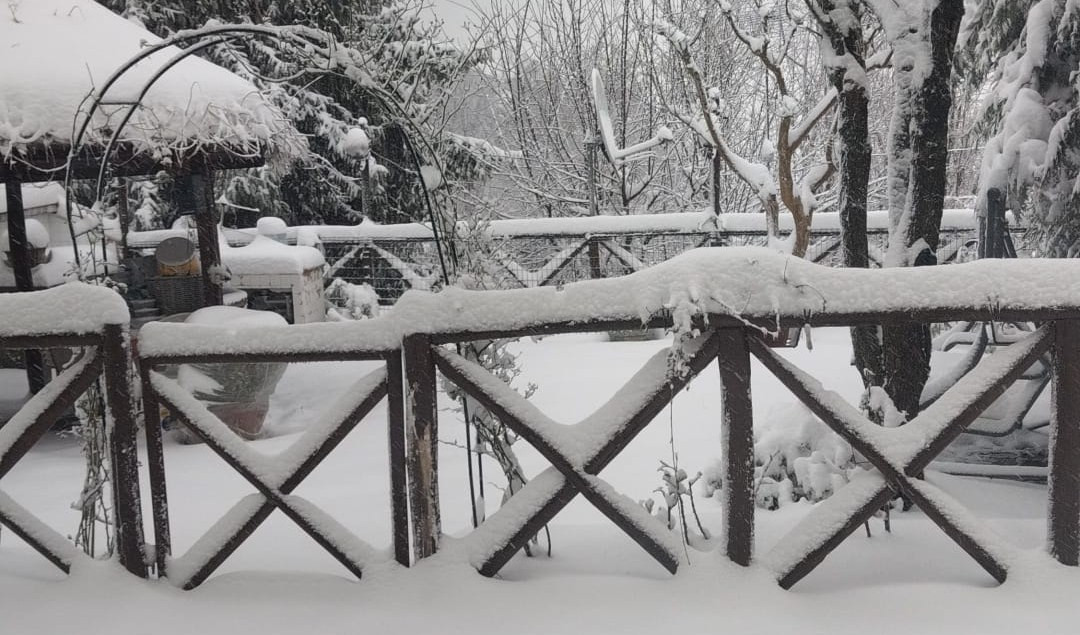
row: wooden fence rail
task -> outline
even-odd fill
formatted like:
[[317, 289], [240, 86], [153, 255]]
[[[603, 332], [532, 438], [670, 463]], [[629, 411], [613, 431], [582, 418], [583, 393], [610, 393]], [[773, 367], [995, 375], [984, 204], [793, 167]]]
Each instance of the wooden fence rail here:
[[[405, 399], [400, 350], [358, 348], [327, 354], [324, 350], [295, 347], [289, 352], [222, 351], [217, 353], [144, 353], [139, 356], [155, 537], [155, 563], [158, 575], [187, 590], [199, 585], [235, 551], [275, 509], [280, 510], [358, 579], [374, 550], [316, 506], [292, 492], [387, 395], [391, 496], [391, 518], [395, 559], [402, 564], [409, 565], [408, 515], [405, 470], [404, 405]], [[328, 361], [383, 361], [383, 367], [359, 378], [329, 410], [328, 414], [309, 424], [307, 429], [289, 449], [274, 457], [264, 457], [247, 447], [219, 418], [174, 379], [163, 373], [166, 366], [190, 363], [290, 363]], [[240, 500], [181, 558], [171, 559], [171, 536], [159, 406], [165, 406], [178, 420], [259, 492]]]
[[[722, 443], [723, 554], [737, 564], [766, 566], [785, 589], [809, 573], [855, 529], [899, 492], [912, 502], [997, 580], [1004, 582], [1015, 550], [923, 475], [933, 458], [1028, 369], [1049, 353], [1054, 407], [1051, 419], [1047, 549], [1060, 563], [1077, 565], [1080, 544], [1080, 282], [1061, 290], [1062, 280], [1080, 280], [1080, 262], [1002, 261], [917, 270], [883, 272], [831, 270], [761, 250], [737, 250], [659, 267], [638, 278], [584, 283], [562, 289], [418, 294], [400, 303], [390, 315], [368, 321], [244, 329], [158, 323], [143, 327], [137, 357], [142, 393], [155, 542], [153, 563], [158, 574], [187, 589], [204, 581], [274, 510], [280, 510], [357, 577], [373, 557], [371, 548], [323, 511], [292, 492], [382, 400], [386, 398], [394, 559], [403, 566], [439, 553], [442, 530], [438, 475], [438, 374], [444, 376], [537, 450], [551, 464], [459, 542], [480, 574], [493, 576], [579, 493], [669, 572], [676, 572], [685, 559], [679, 537], [601, 478], [603, 471], [692, 379], [716, 361], [724, 400], [715, 420]], [[1040, 324], [1038, 330], [983, 359], [904, 427], [883, 429], [769, 346], [768, 332], [777, 328], [947, 321], [993, 322], [1002, 320]], [[693, 333], [653, 356], [608, 402], [574, 426], [561, 426], [480, 365], [456, 353], [452, 344], [480, 340], [674, 325], [673, 314], [657, 309], [642, 319], [641, 292], [681, 284], [698, 289], [688, 270], [743, 298], [738, 284], [774, 280], [773, 292], [742, 300], [740, 314], [696, 314]], [[768, 553], [755, 553], [751, 374], [762, 368], [775, 376], [825, 424], [846, 440], [872, 466], [816, 507]], [[272, 459], [255, 453], [164, 370], [176, 364], [333, 361], [377, 361], [381, 367], [360, 379], [287, 450]], [[114, 424], [112, 441], [122, 562], [143, 575], [134, 432], [124, 326], [107, 324], [100, 332], [0, 339], [0, 346], [83, 346], [103, 352], [69, 368], [32, 402], [34, 414], [0, 429], [0, 477], [7, 473], [58, 412], [104, 367]], [[182, 557], [171, 558], [170, 524], [158, 407], [163, 406], [254, 488]], [[0, 497], [0, 519], [62, 568], [73, 558], [54, 536], [45, 538], [5, 496]], [[889, 295], [869, 304], [854, 289], [874, 288], [875, 281], [889, 283]], [[964, 293], [936, 288], [958, 276], [965, 281]], [[582, 298], [606, 298], [588, 305], [595, 314], [581, 314]], [[707, 290], [721, 307], [729, 302]]]

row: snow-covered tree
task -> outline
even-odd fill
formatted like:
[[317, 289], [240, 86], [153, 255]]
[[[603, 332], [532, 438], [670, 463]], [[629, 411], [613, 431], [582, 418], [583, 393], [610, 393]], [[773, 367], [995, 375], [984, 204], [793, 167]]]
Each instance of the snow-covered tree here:
[[806, 10], [790, 3], [783, 7], [771, 2], [735, 5], [725, 0], [716, 3], [720, 15], [750, 58], [764, 69], [767, 77], [764, 98], [775, 101], [775, 124], [768, 129], [757, 160], [749, 159], [737, 152], [728, 141], [722, 125], [726, 86], [713, 85], [714, 78], [707, 78], [695, 56], [695, 46], [701, 37], [700, 33], [689, 34], [667, 19], [656, 20], [654, 30], [666, 39], [688, 78], [693, 111], [681, 117], [713, 149], [715, 160], [735, 174], [755, 192], [766, 215], [770, 237], [778, 238], [780, 206], [792, 214], [795, 230], [791, 238], [790, 251], [797, 256], [805, 255], [809, 242], [813, 213], [819, 204], [817, 196], [832, 174], [831, 146], [825, 144], [823, 159], [813, 160], [811, 152], [802, 152], [801, 148], [835, 103], [837, 93], [834, 88], [807, 100], [806, 85], [801, 91], [789, 83], [793, 68], [801, 64], [793, 58], [800, 46], [810, 42], [803, 26]]
[[[964, 11], [964, 0], [916, 0], [899, 4], [890, 0], [869, 0], [869, 4], [884, 28], [886, 40], [892, 50], [894, 93], [893, 111], [888, 151], [888, 181], [890, 229], [886, 266], [913, 266], [935, 264], [946, 186], [948, 158], [949, 119], [952, 106], [952, 68], [959, 27]], [[929, 375], [930, 337], [928, 326], [920, 324], [899, 324], [882, 327], [882, 384], [897, 410], [912, 417], [918, 413], [922, 390]]]
[[[227, 204], [289, 218], [294, 222], [337, 223], [356, 222], [362, 215], [385, 221], [416, 220], [427, 216], [421, 197], [418, 165], [434, 161], [442, 128], [441, 110], [451, 85], [473, 59], [441, 34], [441, 25], [419, 20], [420, 3], [409, 0], [353, 0], [329, 3], [310, 0], [282, 3], [270, 0], [223, 2], [204, 0], [108, 0], [104, 3], [161, 36], [213, 22], [282, 25], [300, 24], [326, 32], [335, 44], [323, 68], [304, 69], [312, 60], [294, 56], [295, 51], [261, 38], [232, 39], [208, 50], [207, 57], [255, 83], [307, 137], [311, 155], [282, 170], [269, 167], [227, 174], [220, 190]], [[362, 159], [347, 150], [347, 132], [359, 125], [371, 136], [371, 153]], [[385, 169], [376, 170], [371, 197], [364, 197], [361, 173], [373, 163]], [[294, 76], [293, 81], [275, 81]]]
[[[828, 71], [830, 81], [837, 96], [837, 138], [838, 204], [841, 228], [843, 266], [865, 268], [870, 266], [867, 233], [867, 217], [872, 158], [869, 118], [870, 114], [870, 94], [868, 85], [866, 39], [864, 32], [863, 8], [860, 3], [852, 0], [806, 0], [821, 30], [823, 62]], [[858, 326], [852, 328], [851, 333], [855, 363], [866, 386], [882, 376], [881, 359], [881, 345], [876, 326]]]
[[1080, 216], [1073, 212], [1080, 200], [1077, 175], [1080, 170], [1080, 122], [1077, 118], [1080, 65], [1080, 6], [1067, 0], [992, 0], [977, 4], [964, 21], [962, 37], [966, 79], [988, 93], [983, 105], [986, 126], [992, 135], [985, 148], [979, 182], [979, 208], [985, 209], [987, 192], [995, 188], [1005, 194], [1007, 204], [1017, 211], [1031, 210], [1033, 223], [1041, 232], [1041, 249], [1046, 255], [1071, 256], [1080, 252]]

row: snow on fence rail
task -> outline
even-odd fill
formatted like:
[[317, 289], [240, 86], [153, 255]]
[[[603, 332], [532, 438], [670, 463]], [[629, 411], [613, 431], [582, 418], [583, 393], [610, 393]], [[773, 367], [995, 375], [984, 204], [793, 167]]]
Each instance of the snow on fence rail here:
[[[152, 324], [140, 333], [139, 360], [153, 506], [157, 573], [188, 589], [202, 582], [275, 509], [282, 511], [356, 576], [378, 555], [329, 516], [291, 492], [385, 396], [387, 403], [394, 558], [404, 567], [441, 549], [437, 459], [439, 372], [533, 446], [552, 464], [458, 544], [481, 574], [493, 575], [579, 493], [672, 573], [686, 562], [678, 537], [601, 478], [603, 471], [691, 379], [717, 360], [724, 397], [721, 414], [723, 553], [735, 563], [767, 567], [785, 589], [801, 579], [894, 494], [902, 492], [997, 581], [1006, 579], [1015, 549], [984, 528], [966, 509], [922, 477], [935, 456], [1038, 359], [1049, 354], [1053, 379], [1048, 548], [1060, 562], [1075, 566], [1080, 558], [1080, 381], [1080, 260], [983, 261], [948, 267], [878, 270], [835, 270], [760, 248], [699, 250], [629, 276], [551, 288], [480, 292], [454, 290], [409, 293], [385, 316], [368, 321], [258, 329]], [[1040, 329], [979, 363], [905, 427], [882, 429], [769, 347], [765, 335], [777, 327], [1003, 319], [1042, 323]], [[560, 426], [500, 380], [444, 344], [481, 339], [642, 327], [669, 326], [688, 336], [650, 359], [606, 404], [575, 426]], [[751, 359], [753, 355], [819, 417], [866, 458], [871, 468], [812, 511], [770, 552], [755, 555]], [[169, 363], [338, 360], [381, 360], [386, 367], [363, 378], [283, 454], [271, 460], [254, 453], [201, 403], [160, 370]], [[158, 404], [165, 406], [258, 491], [237, 503], [187, 554], [172, 560]], [[124, 435], [116, 452], [135, 452], [134, 437]], [[672, 354], [678, 359], [679, 374], [668, 371]]]
[[[763, 246], [767, 240], [763, 214], [731, 214], [715, 217], [705, 212], [649, 215], [495, 220], [479, 228], [492, 246], [492, 259], [499, 265], [494, 274], [499, 288], [525, 288], [564, 284], [582, 280], [623, 275], [663, 262], [698, 246]], [[431, 226], [419, 223], [386, 225], [364, 222], [354, 226], [312, 226], [287, 228], [286, 239], [295, 244], [300, 236], [319, 238], [330, 266], [326, 276], [372, 286], [384, 304], [392, 304], [407, 289], [427, 289], [439, 278], [440, 272]], [[971, 209], [944, 210], [938, 259], [942, 263], [960, 262], [977, 240], [977, 219]], [[824, 264], [840, 265], [840, 227], [838, 213], [815, 214], [812, 242], [807, 259]], [[888, 229], [887, 212], [874, 211], [867, 214], [871, 261], [879, 265], [884, 256]], [[188, 235], [179, 229], [129, 233], [128, 245], [137, 249], [150, 249], [168, 237]], [[226, 230], [227, 241], [236, 246], [252, 241], [254, 229]], [[479, 230], [462, 223], [456, 230], [461, 238]], [[783, 231], [792, 230], [791, 216], [780, 217]], [[1024, 230], [1013, 225], [1011, 231], [1019, 235]]]

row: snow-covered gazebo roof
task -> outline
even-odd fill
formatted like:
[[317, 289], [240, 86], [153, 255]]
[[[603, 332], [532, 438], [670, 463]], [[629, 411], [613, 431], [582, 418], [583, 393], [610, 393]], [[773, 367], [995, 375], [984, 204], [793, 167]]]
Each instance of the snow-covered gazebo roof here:
[[[63, 165], [76, 127], [76, 118], [86, 112], [89, 97], [116, 69], [159, 38], [91, 0], [34, 0], [10, 4], [0, 18], [0, 182], [12, 177], [25, 181], [49, 179], [46, 171]], [[264, 152], [296, 143], [295, 131], [247, 80], [194, 55], [174, 66], [151, 88], [123, 133], [115, 173], [133, 174], [159, 170], [163, 160], [177, 162], [198, 157], [212, 167], [240, 167], [259, 163]], [[140, 62], [107, 93], [111, 102], [133, 99], [158, 69], [181, 51], [171, 46]], [[84, 157], [88, 174], [97, 169], [92, 154], [97, 154], [130, 105], [116, 104], [100, 108], [87, 132], [91, 156]]]

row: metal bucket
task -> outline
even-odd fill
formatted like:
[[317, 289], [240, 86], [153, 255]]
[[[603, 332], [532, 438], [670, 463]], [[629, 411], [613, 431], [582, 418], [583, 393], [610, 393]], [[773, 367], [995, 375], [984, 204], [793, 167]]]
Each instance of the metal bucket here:
[[163, 276], [195, 276], [201, 272], [194, 242], [184, 237], [171, 237], [161, 242], [155, 251], [155, 259], [157, 263], [158, 275]]

